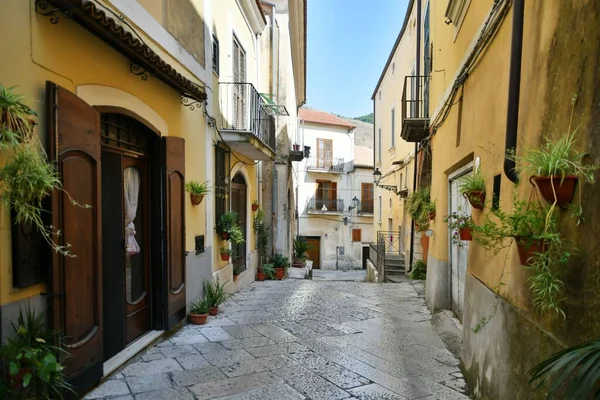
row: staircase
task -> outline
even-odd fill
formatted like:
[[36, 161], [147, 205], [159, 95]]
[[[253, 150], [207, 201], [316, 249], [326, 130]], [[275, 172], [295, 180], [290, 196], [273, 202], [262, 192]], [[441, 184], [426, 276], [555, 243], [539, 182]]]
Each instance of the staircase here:
[[398, 283], [405, 280], [405, 258], [403, 254], [393, 253], [386, 253], [384, 260], [385, 278], [387, 282]]

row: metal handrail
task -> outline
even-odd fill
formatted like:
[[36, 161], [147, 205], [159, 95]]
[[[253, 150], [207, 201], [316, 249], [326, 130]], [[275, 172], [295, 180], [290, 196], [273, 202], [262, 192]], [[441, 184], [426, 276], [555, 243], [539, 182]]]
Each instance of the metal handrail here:
[[311, 157], [307, 161], [306, 168], [309, 170], [332, 171], [337, 172], [343, 172], [345, 168], [345, 162], [344, 158], [338, 157], [334, 158], [331, 160], [325, 160], [319, 159], [316, 155]]
[[219, 92], [221, 108], [221, 130], [249, 132], [275, 153], [276, 147], [275, 122], [274, 117], [268, 114], [264, 108], [266, 104], [260, 94], [251, 83], [229, 82], [221, 82]]
[[364, 200], [359, 202], [358, 207], [358, 213], [365, 214], [373, 214], [374, 210], [374, 203], [373, 199], [369, 199], [371, 200]]
[[309, 210], [327, 212], [342, 212], [344, 209], [344, 203], [343, 199], [334, 199], [318, 198], [314, 197], [309, 200], [307, 205], [307, 209]]

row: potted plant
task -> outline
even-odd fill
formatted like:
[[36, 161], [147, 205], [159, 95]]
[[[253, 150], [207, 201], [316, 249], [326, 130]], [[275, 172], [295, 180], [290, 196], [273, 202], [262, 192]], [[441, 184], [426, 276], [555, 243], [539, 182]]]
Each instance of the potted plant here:
[[199, 205], [202, 201], [205, 195], [209, 194], [209, 190], [207, 182], [190, 181], [185, 184], [186, 190], [190, 194], [192, 205]]
[[290, 267], [289, 259], [280, 253], [276, 253], [270, 258], [270, 263], [274, 265], [275, 271], [275, 278], [278, 280], [283, 280], [285, 276], [285, 270]]
[[417, 231], [422, 232], [427, 231], [431, 217], [431, 213], [435, 214], [435, 203], [432, 202], [430, 196], [430, 187], [422, 187], [413, 192], [406, 200], [406, 206], [411, 217], [415, 223]]
[[204, 281], [204, 294], [209, 306], [209, 315], [215, 316], [218, 312], [218, 307], [224, 302], [231, 296], [225, 289], [225, 283], [221, 284], [217, 276], [216, 281], [211, 283], [210, 281]]
[[260, 267], [258, 272], [257, 273], [257, 280], [262, 281], [266, 279], [275, 279], [275, 270], [274, 265], [269, 263], [265, 263]]
[[192, 324], [199, 325], [205, 324], [208, 316], [209, 308], [209, 303], [207, 299], [203, 299], [192, 303], [190, 307], [189, 319]]
[[257, 200], [254, 200], [252, 204], [252, 211], [255, 212], [259, 209], [259, 204]]
[[305, 237], [299, 236], [294, 240], [293, 246], [294, 250], [294, 259], [292, 265], [293, 267], [300, 268], [304, 267], [307, 255], [307, 251], [313, 247], [306, 241]]
[[594, 171], [599, 167], [595, 165], [584, 165], [583, 160], [586, 154], [578, 152], [575, 148], [575, 133], [564, 135], [554, 142], [547, 138], [544, 144], [538, 148], [527, 149], [522, 157], [517, 157], [514, 153], [508, 156], [521, 164], [519, 172], [532, 175], [529, 181], [536, 186], [544, 199], [551, 204], [555, 204], [561, 207], [566, 207], [573, 199], [575, 188], [580, 178], [591, 183], [595, 182]]
[[243, 267], [239, 266], [237, 266], [233, 268], [233, 278], [234, 282], [238, 280], [238, 278], [242, 271], [241, 268]]
[[471, 216], [455, 212], [445, 217], [444, 220], [448, 225], [449, 229], [453, 229], [452, 239], [455, 244], [460, 244], [460, 241], [471, 241], [473, 238], [473, 232], [475, 225], [473, 221]]
[[465, 196], [473, 208], [481, 210], [484, 208], [486, 193], [486, 186], [482, 171], [480, 166], [473, 174], [461, 178], [460, 183], [460, 193]]
[[217, 231], [221, 234], [222, 240], [229, 240], [230, 236], [230, 232], [233, 227], [237, 225], [238, 215], [235, 211], [226, 212], [221, 215], [219, 221], [217, 225]]
[[66, 391], [74, 393], [71, 386], [67, 383], [63, 371], [64, 367], [60, 364], [59, 359], [67, 353], [58, 346], [58, 334], [49, 331], [44, 328], [45, 324], [44, 317], [36, 315], [28, 308], [24, 315], [21, 311], [16, 324], [12, 324], [15, 334], [0, 347], [0, 355], [8, 370], [8, 374], [3, 391], [3, 398], [28, 399], [62, 399]]
[[220, 250], [220, 252], [221, 260], [224, 261], [228, 262], [232, 253], [232, 251], [227, 247], [222, 247]]
[[293, 146], [293, 150], [295, 151], [299, 151], [300, 149], [300, 145], [296, 143], [294, 143]]

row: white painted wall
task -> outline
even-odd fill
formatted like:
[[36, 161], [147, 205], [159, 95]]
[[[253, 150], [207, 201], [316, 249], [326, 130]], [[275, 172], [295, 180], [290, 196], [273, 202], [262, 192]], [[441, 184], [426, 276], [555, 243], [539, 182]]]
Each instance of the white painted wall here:
[[[361, 195], [361, 183], [373, 181], [372, 170], [359, 168], [355, 170], [352, 167], [354, 159], [354, 133], [347, 128], [311, 123], [300, 123], [300, 134], [303, 138], [303, 144], [311, 147], [311, 156], [317, 156], [317, 138], [331, 139], [333, 146], [333, 158], [344, 158], [345, 167], [343, 173], [316, 172], [308, 170], [307, 166], [308, 160], [294, 163], [294, 169], [298, 175], [298, 190], [299, 230], [301, 236], [317, 236], [321, 238], [320, 245], [321, 258], [320, 265], [322, 269], [336, 269], [336, 263], [338, 269], [362, 269], [362, 247], [373, 241], [372, 216], [358, 216], [356, 209], [351, 211], [347, 208], [352, 204], [352, 199], [356, 196], [360, 201]], [[337, 183], [337, 190], [338, 198], [343, 200], [344, 209], [336, 212], [320, 213], [306, 210], [308, 203], [316, 195], [317, 185], [317, 180], [329, 180]], [[361, 229], [361, 242], [352, 242], [352, 229]], [[336, 260], [336, 246], [344, 246], [344, 255], [338, 255]], [[344, 217], [348, 217], [348, 223], [344, 225]]]

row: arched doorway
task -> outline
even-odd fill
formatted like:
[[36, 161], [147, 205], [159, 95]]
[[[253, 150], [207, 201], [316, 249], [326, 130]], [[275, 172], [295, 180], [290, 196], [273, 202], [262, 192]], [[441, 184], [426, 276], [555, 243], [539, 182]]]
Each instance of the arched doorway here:
[[101, 134], [102, 156], [101, 172], [102, 188], [102, 224], [104, 351], [104, 359], [108, 360], [132, 342], [151, 329], [151, 304], [152, 300], [151, 279], [151, 195], [153, 143], [158, 138], [152, 131], [139, 121], [126, 115], [115, 113], [101, 113]]
[[247, 217], [247, 187], [246, 182], [242, 174], [238, 172], [231, 181], [231, 210], [238, 213], [238, 222], [242, 230], [244, 238], [244, 242], [237, 244], [232, 244], [233, 256], [233, 267], [236, 272], [240, 273], [246, 269], [246, 252], [247, 230], [247, 225], [246, 221]]

